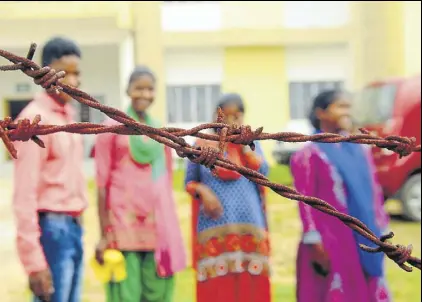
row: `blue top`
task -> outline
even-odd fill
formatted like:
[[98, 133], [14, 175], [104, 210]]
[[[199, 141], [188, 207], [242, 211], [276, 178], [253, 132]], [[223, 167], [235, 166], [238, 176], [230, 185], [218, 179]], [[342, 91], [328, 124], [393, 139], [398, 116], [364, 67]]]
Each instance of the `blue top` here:
[[[266, 221], [265, 214], [263, 210], [263, 203], [258, 186], [254, 183], [242, 176], [236, 180], [225, 181], [213, 176], [209, 169], [201, 165], [190, 162], [188, 162], [185, 180], [185, 185], [192, 181], [200, 182], [210, 188], [214, 192], [221, 202], [223, 209], [223, 213], [221, 217], [215, 220], [206, 216], [202, 210], [199, 211], [197, 230], [198, 233], [212, 228], [238, 224], [254, 226], [260, 229], [266, 228]], [[262, 150], [259, 144], [255, 143], [256, 147], [256, 151], [263, 159], [259, 172], [267, 177], [269, 168], [267, 163], [264, 158]]]

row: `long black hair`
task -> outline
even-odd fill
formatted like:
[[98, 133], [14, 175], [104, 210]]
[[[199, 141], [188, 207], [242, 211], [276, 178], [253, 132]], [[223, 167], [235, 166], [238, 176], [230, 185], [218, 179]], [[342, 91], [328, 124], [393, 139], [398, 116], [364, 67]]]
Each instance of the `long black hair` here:
[[334, 89], [332, 90], [326, 90], [320, 93], [314, 98], [312, 107], [309, 115], [309, 119], [313, 127], [317, 130], [321, 130], [320, 127], [320, 121], [316, 114], [317, 109], [319, 109], [326, 110], [330, 105], [334, 103], [343, 92], [339, 90]]

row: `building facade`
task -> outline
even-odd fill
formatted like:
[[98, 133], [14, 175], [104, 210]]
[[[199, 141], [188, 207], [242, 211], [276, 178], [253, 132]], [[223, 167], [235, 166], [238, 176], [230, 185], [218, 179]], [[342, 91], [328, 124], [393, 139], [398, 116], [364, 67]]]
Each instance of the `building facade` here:
[[[420, 73], [421, 36], [421, 2], [357, 1], [253, 1], [249, 2], [227, 1], [154, 1], [86, 2], [70, 1], [30, 2], [10, 1], [0, 3], [0, 44], [3, 49], [25, 55], [31, 41], [42, 45], [52, 35], [65, 35], [74, 39], [81, 45], [83, 52], [83, 89], [108, 105], [124, 108], [128, 102], [125, 92], [128, 77], [135, 64], [146, 64], [155, 71], [158, 78], [158, 92], [156, 101], [152, 108], [153, 113], [165, 123], [175, 126], [188, 127], [211, 120], [217, 98], [223, 92], [238, 92], [245, 98], [247, 107], [246, 122], [254, 127], [263, 126], [266, 132], [280, 131], [289, 119], [300, 119], [305, 117], [312, 96], [324, 87], [343, 87], [354, 90], [373, 80], [394, 76], [404, 76]], [[26, 101], [38, 88], [26, 76], [18, 72], [0, 73], [0, 100], [4, 101], [0, 109], [0, 115], [5, 116], [19, 110], [19, 101]], [[100, 122], [104, 116], [82, 108], [81, 119]], [[271, 141], [262, 144], [270, 160]], [[93, 137], [87, 137], [87, 155]]]

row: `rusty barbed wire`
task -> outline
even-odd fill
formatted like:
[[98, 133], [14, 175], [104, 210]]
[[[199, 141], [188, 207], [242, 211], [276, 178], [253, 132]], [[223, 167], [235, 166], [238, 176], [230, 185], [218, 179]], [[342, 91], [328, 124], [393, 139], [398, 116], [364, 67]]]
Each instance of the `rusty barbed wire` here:
[[[36, 49], [36, 44], [32, 43], [26, 58], [11, 53], [0, 49], [0, 55], [14, 64], [0, 67], [1, 71], [19, 70], [34, 79], [34, 82], [52, 93], [61, 91], [71, 96], [77, 101], [88, 106], [101, 111], [122, 125], [107, 126], [89, 123], [76, 123], [64, 126], [39, 124], [42, 119], [38, 114], [32, 122], [27, 119], [21, 119], [14, 123], [10, 117], [0, 120], [0, 136], [11, 155], [16, 159], [17, 153], [12, 141], [24, 141], [31, 140], [44, 148], [42, 141], [38, 136], [61, 132], [85, 134], [97, 134], [110, 132], [122, 135], [145, 135], [176, 150], [178, 156], [206, 166], [211, 169], [217, 166], [236, 171], [251, 181], [260, 185], [268, 187], [281, 196], [306, 203], [318, 210], [337, 218], [349, 227], [374, 243], [377, 248], [360, 245], [363, 250], [373, 253], [383, 252], [403, 269], [408, 272], [412, 271], [412, 266], [421, 269], [421, 259], [411, 256], [412, 246], [394, 245], [386, 241], [394, 237], [392, 232], [379, 238], [359, 220], [351, 216], [341, 213], [324, 201], [315, 197], [305, 196], [290, 187], [270, 182], [268, 178], [258, 172], [245, 167], [236, 165], [224, 157], [222, 152], [226, 143], [230, 142], [238, 144], [248, 145], [254, 150], [254, 141], [270, 139], [287, 142], [301, 142], [310, 141], [328, 143], [348, 142], [372, 145], [388, 149], [402, 156], [421, 151], [421, 146], [416, 146], [415, 139], [396, 136], [391, 136], [384, 138], [371, 135], [365, 129], [361, 129], [361, 134], [346, 136], [331, 134], [304, 135], [297, 133], [263, 133], [262, 127], [254, 131], [248, 126], [236, 126], [223, 123], [223, 116], [220, 110], [216, 123], [208, 123], [187, 130], [178, 128], [153, 128], [137, 122], [119, 110], [102, 104], [85, 92], [57, 81], [65, 76], [64, 72], [57, 72], [49, 67], [40, 68], [32, 59]], [[200, 138], [219, 142], [219, 148], [190, 146], [183, 138], [185, 136], [194, 136]], [[215, 129], [218, 134], [212, 134], [200, 132], [207, 129]]]

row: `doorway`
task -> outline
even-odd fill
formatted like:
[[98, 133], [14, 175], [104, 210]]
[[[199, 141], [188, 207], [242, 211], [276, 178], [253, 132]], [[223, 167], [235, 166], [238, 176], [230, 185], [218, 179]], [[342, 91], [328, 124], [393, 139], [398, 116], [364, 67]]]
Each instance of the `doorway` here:
[[[28, 104], [32, 99], [28, 98], [19, 99], [17, 98], [9, 98], [4, 100], [4, 116], [9, 116], [14, 120], [16, 119], [21, 112]], [[6, 159], [7, 161], [11, 160], [11, 155], [7, 152], [5, 153]]]
[[28, 104], [31, 100], [32, 99], [8, 99], [4, 102], [6, 102], [6, 106], [5, 115], [8, 116], [9, 116], [14, 120], [17, 118], [20, 113]]

